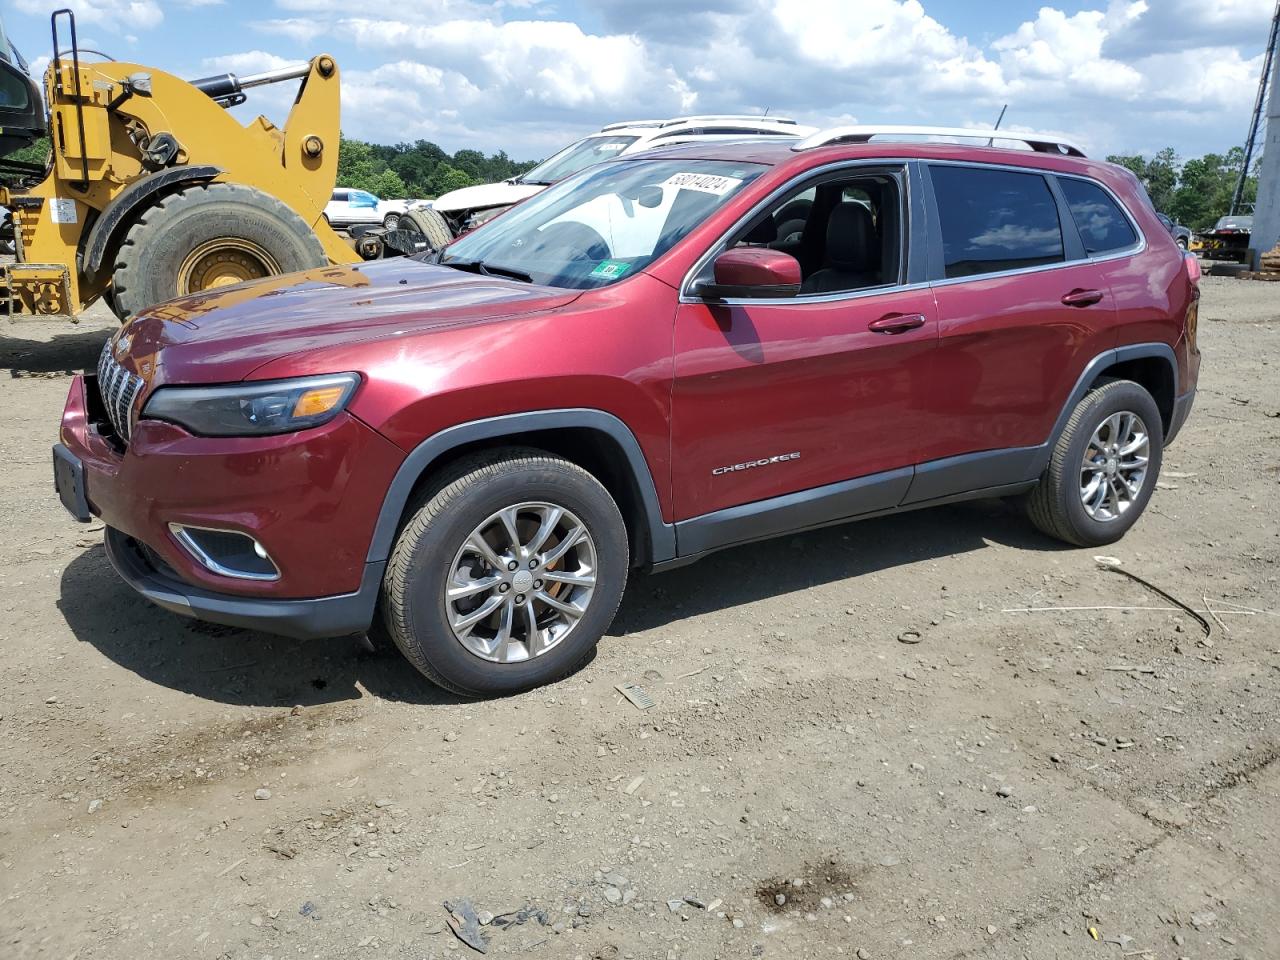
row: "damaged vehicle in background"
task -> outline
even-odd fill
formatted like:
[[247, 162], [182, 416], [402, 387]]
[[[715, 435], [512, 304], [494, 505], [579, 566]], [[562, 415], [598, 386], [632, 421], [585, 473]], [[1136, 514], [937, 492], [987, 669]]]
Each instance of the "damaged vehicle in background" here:
[[779, 136], [802, 137], [814, 133], [814, 128], [799, 125], [791, 118], [747, 115], [705, 115], [659, 120], [623, 121], [607, 125], [598, 132], [567, 147], [520, 176], [496, 183], [476, 185], [445, 193], [433, 202], [432, 208], [446, 218], [456, 234], [467, 231], [551, 185], [595, 164], [657, 147], [697, 141], [735, 139], [747, 136]]
[[1193, 240], [1190, 249], [1199, 256], [1207, 260], [1247, 263], [1253, 220], [1252, 216], [1230, 215], [1219, 218], [1212, 229], [1201, 233]]

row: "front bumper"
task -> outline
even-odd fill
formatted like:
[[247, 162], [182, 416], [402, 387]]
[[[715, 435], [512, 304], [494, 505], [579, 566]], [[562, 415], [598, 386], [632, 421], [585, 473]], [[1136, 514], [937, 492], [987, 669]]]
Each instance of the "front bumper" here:
[[171, 612], [214, 623], [272, 633], [300, 639], [340, 636], [365, 631], [371, 624], [385, 562], [366, 564], [360, 587], [354, 593], [311, 599], [291, 599], [279, 600], [239, 597], [211, 592], [182, 582], [160, 567], [139, 542], [108, 526], [105, 535], [105, 548], [112, 566], [126, 583], [147, 599]]
[[[125, 450], [91, 418], [86, 380], [77, 376], [68, 397], [55, 462], [56, 485], [65, 507], [80, 521], [99, 516], [109, 529], [108, 551], [117, 570], [137, 590], [169, 610], [217, 622], [298, 636], [340, 635], [368, 627], [383, 566], [366, 560], [382, 497], [404, 457], [403, 452], [360, 421], [344, 413], [327, 425], [292, 435], [255, 438], [199, 438], [169, 424], [139, 420]], [[242, 533], [263, 544], [280, 574], [275, 580], [253, 580], [212, 570], [175, 538], [169, 524]]]

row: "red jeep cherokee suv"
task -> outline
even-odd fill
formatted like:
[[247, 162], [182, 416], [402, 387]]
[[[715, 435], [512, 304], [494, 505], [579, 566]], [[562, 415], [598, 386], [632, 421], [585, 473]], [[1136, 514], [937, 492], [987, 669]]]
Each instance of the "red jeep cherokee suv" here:
[[[1162, 226], [1137, 179], [1068, 145], [1032, 136], [1018, 150], [911, 140], [912, 129], [837, 128], [814, 136], [673, 147], [597, 165], [551, 188], [428, 257], [313, 270], [180, 299], [139, 314], [104, 349], [96, 374], [75, 378], [53, 456], [60, 498], [78, 519], [103, 518], [109, 558], [128, 584], [169, 611], [303, 638], [368, 631], [442, 686], [471, 696], [515, 691], [557, 679], [584, 661], [613, 618], [631, 568], [669, 569], [726, 546], [847, 520], [977, 497], [1020, 495], [1041, 531], [1078, 546], [1114, 542], [1137, 520], [1155, 489], [1162, 453], [1190, 412], [1199, 365], [1196, 332], [1198, 272]], [[954, 140], [988, 133], [927, 131]]]

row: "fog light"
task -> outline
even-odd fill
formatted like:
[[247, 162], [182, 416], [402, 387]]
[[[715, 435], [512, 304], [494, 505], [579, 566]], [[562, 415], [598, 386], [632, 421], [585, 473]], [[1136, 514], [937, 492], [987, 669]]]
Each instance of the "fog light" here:
[[251, 536], [240, 532], [170, 523], [169, 530], [177, 542], [206, 569], [221, 576], [252, 580], [267, 581], [280, 579], [280, 572], [263, 545]]

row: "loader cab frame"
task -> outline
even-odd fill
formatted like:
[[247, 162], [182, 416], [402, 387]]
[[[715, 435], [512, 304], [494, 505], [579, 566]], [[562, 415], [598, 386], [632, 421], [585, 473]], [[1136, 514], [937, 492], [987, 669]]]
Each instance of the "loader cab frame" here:
[[48, 118], [39, 86], [31, 76], [28, 64], [9, 39], [2, 20], [0, 20], [0, 173], [36, 173], [43, 172], [32, 165], [4, 160], [12, 154], [45, 136], [48, 131]]

